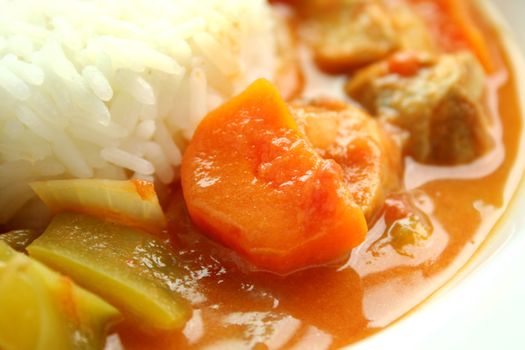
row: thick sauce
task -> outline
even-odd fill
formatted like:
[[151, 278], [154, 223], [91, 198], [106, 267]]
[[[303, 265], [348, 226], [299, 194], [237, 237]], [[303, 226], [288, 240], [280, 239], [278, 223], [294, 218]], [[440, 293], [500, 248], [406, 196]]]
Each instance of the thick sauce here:
[[[186, 215], [179, 188], [175, 186], [167, 208], [174, 240], [186, 276], [175, 286], [190, 302], [194, 310], [193, 317], [182, 331], [164, 334], [148, 334], [131, 325], [122, 325], [118, 331], [123, 345], [130, 349], [142, 349], [205, 348], [213, 345], [225, 350], [236, 347], [261, 349], [302, 348], [306, 343], [312, 348], [337, 348], [357, 341], [385, 327], [401, 317], [428, 297], [455, 274], [467, 261], [488, 235], [509, 202], [512, 189], [505, 187], [513, 172], [521, 131], [521, 122], [514, 81], [497, 40], [489, 40], [497, 69], [488, 78], [486, 105], [492, 119], [491, 131], [496, 143], [494, 150], [471, 164], [453, 167], [435, 167], [418, 164], [409, 158], [405, 159], [404, 181], [407, 195], [413, 199], [419, 209], [428, 215], [433, 226], [433, 235], [413, 246], [409, 252], [400, 253], [391, 246], [385, 233], [385, 221], [380, 217], [368, 234], [366, 241], [354, 250], [350, 259], [345, 263], [335, 266], [312, 269], [283, 278], [261, 272], [251, 272], [231, 253], [207, 239], [193, 228]], [[306, 51], [305, 58], [306, 90], [303, 95], [333, 95], [332, 91], [341, 89], [340, 78], [323, 76], [313, 68]], [[481, 28], [485, 37], [497, 37], [495, 30], [482, 23]], [[322, 76], [322, 82], [314, 79]]]

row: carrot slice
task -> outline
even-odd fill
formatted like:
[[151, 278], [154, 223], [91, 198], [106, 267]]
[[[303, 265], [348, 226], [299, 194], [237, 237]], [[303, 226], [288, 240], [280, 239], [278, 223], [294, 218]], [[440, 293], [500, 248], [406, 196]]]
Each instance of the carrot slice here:
[[463, 36], [469, 47], [478, 58], [487, 72], [493, 72], [495, 68], [487, 45], [483, 37], [481, 32], [475, 24], [469, 11], [468, 5], [466, 1], [450, 0], [441, 0], [446, 10], [450, 15], [453, 21], [456, 22], [460, 29]]
[[271, 84], [262, 79], [255, 82], [244, 92], [209, 114], [200, 124], [184, 155], [181, 170], [182, 187], [188, 210], [194, 222], [208, 234], [238, 252], [258, 268], [284, 274], [315, 265], [326, 263], [341, 257], [362, 241], [367, 231], [366, 222], [362, 211], [353, 203], [344, 184], [342, 170], [334, 161], [321, 158], [298, 130], [297, 126], [285, 103]]
[[[415, 7], [415, 8], [428, 24], [436, 40], [444, 51], [456, 51], [464, 49], [470, 50], [481, 62], [486, 72], [490, 73], [494, 71], [496, 67], [489, 48], [483, 34], [474, 20], [468, 0], [409, 0]], [[430, 4], [432, 11], [428, 10]]]

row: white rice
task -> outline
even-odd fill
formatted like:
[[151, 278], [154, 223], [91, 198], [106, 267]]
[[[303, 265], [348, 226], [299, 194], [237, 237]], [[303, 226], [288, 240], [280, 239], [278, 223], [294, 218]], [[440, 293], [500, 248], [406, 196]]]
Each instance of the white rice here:
[[181, 153], [172, 136], [190, 138], [196, 126], [206, 113], [256, 78], [263, 76], [271, 79], [275, 69], [272, 15], [267, 0], [0, 0], [0, 224], [8, 221], [32, 196], [27, 183], [37, 179], [74, 177], [81, 178], [97, 177], [122, 179], [127, 177], [156, 178], [167, 184], [175, 178], [174, 166], [180, 165]]

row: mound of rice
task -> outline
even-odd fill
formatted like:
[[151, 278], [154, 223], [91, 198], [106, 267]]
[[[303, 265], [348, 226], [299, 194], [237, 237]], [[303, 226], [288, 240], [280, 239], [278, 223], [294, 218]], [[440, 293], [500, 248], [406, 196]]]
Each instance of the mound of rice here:
[[173, 168], [181, 162], [180, 145], [189, 138], [201, 118], [211, 109], [244, 87], [256, 77], [270, 77], [275, 69], [272, 13], [266, 0], [0, 0], [0, 223], [4, 223], [34, 196], [26, 183], [38, 179], [75, 177], [80, 178], [96, 177], [122, 179], [130, 177], [154, 178], [168, 184], [175, 176]]

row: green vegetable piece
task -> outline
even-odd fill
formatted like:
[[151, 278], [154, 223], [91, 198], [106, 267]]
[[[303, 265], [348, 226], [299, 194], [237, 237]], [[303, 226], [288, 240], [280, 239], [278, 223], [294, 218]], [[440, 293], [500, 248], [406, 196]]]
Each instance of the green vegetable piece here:
[[0, 234], [0, 240], [5, 242], [14, 249], [20, 252], [25, 252], [25, 248], [35, 239], [40, 235], [34, 230], [28, 229], [23, 229], [21, 230], [15, 230]]
[[98, 179], [67, 179], [65, 180], [54, 180], [31, 182], [30, 186], [44, 203], [55, 213], [66, 211], [77, 212], [111, 220], [129, 226], [136, 227], [154, 233], [162, 232], [166, 227], [166, 220], [158, 200], [153, 183], [140, 180], [129, 180], [125, 181]]
[[395, 250], [401, 255], [413, 257], [407, 248], [418, 244], [419, 242], [427, 240], [430, 236], [432, 232], [432, 228], [425, 224], [425, 223], [422, 219], [415, 215], [411, 215], [397, 220], [388, 228], [387, 232], [390, 239], [390, 243]]
[[93, 294], [75, 285], [69, 278], [62, 276], [23, 254], [16, 252], [4, 242], [0, 241], [0, 349], [7, 350], [32, 350], [103, 349], [109, 327], [117, 321], [120, 317], [118, 310]]
[[72, 213], [61, 213], [55, 217], [44, 233], [27, 248], [30, 255], [66, 274], [85, 287], [102, 296], [141, 325], [152, 329], [174, 329], [183, 326], [189, 315], [189, 310], [173, 290], [180, 281], [175, 259], [168, 243], [145, 232], [82, 214]]

